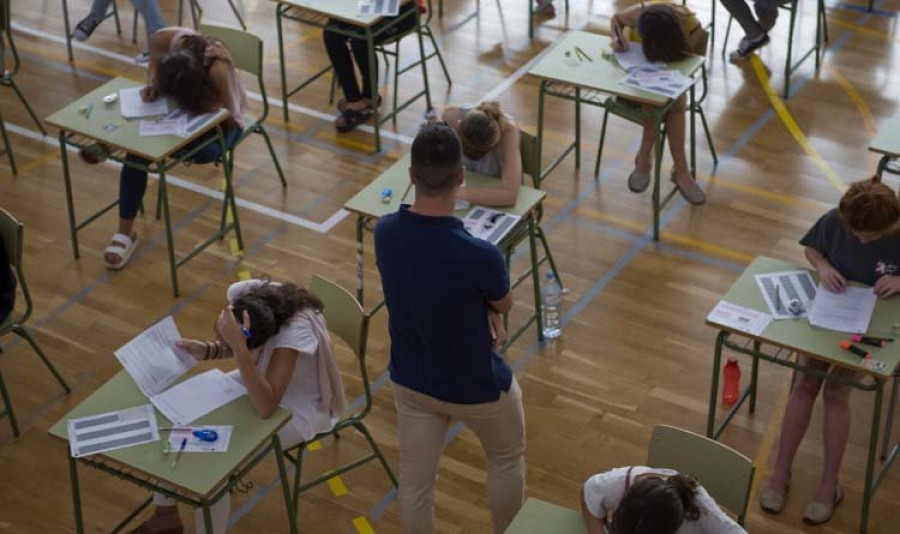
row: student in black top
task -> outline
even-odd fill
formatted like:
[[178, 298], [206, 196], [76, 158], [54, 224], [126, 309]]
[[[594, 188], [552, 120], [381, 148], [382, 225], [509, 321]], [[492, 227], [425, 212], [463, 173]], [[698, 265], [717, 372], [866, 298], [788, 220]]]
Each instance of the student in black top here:
[[[878, 298], [887, 298], [900, 293], [900, 236], [897, 231], [900, 220], [900, 201], [894, 192], [876, 179], [854, 183], [843, 196], [838, 207], [825, 214], [801, 240], [806, 257], [816, 270], [825, 291], [842, 292], [850, 281], [871, 285]], [[785, 413], [774, 472], [760, 498], [761, 507], [769, 513], [779, 513], [785, 506], [793, 459], [808, 427], [816, 397], [823, 390], [824, 414], [824, 463], [820, 482], [804, 512], [804, 522], [818, 525], [829, 520], [843, 496], [838, 477], [850, 427], [849, 395], [852, 390], [849, 386], [832, 381], [825, 382], [820, 378], [798, 372]], [[801, 358], [802, 365], [824, 371], [829, 366], [823, 362]], [[851, 379], [854, 372], [846, 370], [832, 370], [831, 374]]]
[[0, 324], [4, 321], [13, 310], [15, 301], [15, 290], [17, 283], [10, 264], [2, 238], [0, 236]]

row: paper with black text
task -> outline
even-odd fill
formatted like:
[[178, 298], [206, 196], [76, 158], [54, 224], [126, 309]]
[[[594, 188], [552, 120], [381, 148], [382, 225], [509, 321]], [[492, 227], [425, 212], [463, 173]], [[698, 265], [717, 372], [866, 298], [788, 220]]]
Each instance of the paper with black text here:
[[772, 320], [772, 316], [767, 313], [740, 306], [724, 301], [720, 301], [707, 317], [707, 321], [720, 325], [732, 328], [745, 333], [753, 335], [760, 335]]
[[195, 376], [149, 399], [157, 409], [176, 426], [186, 425], [245, 394], [247, 390], [235, 380], [228, 378], [226, 374], [219, 369], [213, 369]]
[[150, 397], [163, 391], [176, 380], [194, 366], [197, 362], [189, 353], [176, 347], [175, 344], [181, 337], [173, 318], [168, 316], [143, 332], [115, 352], [115, 356], [119, 360], [145, 396]]
[[818, 327], [841, 332], [865, 334], [868, 328], [875, 305], [877, 297], [871, 287], [863, 287], [849, 286], [840, 293], [832, 293], [819, 284], [809, 315], [809, 321], [811, 325]]

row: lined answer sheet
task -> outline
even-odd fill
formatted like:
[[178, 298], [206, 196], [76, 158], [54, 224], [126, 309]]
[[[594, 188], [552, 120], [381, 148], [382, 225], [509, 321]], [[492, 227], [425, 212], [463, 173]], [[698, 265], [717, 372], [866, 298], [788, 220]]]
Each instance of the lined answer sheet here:
[[157, 409], [176, 426], [186, 425], [245, 394], [247, 390], [236, 381], [229, 378], [220, 369], [213, 369], [193, 377], [175, 386], [160, 394], [154, 396], [149, 399]]
[[169, 316], [146, 330], [115, 352], [115, 356], [119, 360], [145, 396], [150, 397], [160, 393], [196, 364], [196, 360], [187, 352], [177, 348], [175, 344], [181, 337], [173, 318]]

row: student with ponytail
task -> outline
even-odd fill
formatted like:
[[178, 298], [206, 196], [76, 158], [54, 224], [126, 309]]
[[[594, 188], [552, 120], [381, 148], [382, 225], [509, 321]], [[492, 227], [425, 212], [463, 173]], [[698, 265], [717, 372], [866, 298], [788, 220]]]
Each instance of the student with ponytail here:
[[[279, 406], [293, 412], [293, 418], [278, 433], [283, 448], [289, 448], [331, 428], [344, 411], [345, 400], [343, 387], [325, 320], [321, 313], [323, 306], [320, 300], [309, 292], [290, 283], [281, 284], [262, 280], [249, 280], [232, 284], [227, 291], [228, 306], [222, 310], [215, 323], [215, 338], [211, 341], [182, 339], [176, 344], [198, 360], [233, 358], [237, 361], [237, 370], [230, 374], [245, 387], [251, 402], [261, 418], [269, 418]], [[161, 494], [155, 494], [153, 500], [156, 506], [155, 514], [133, 532], [141, 534], [181, 534], [184, 529], [178, 514], [176, 501]], [[214, 534], [226, 533], [230, 511], [230, 496], [226, 495], [211, 507]], [[195, 511], [196, 532], [204, 534], [202, 510]]]
[[714, 500], [697, 481], [674, 470], [633, 466], [614, 469], [588, 478], [582, 490], [581, 503], [583, 515], [590, 534], [705, 534], [746, 534], [745, 530], [720, 509]]
[[502, 185], [498, 188], [460, 188], [456, 198], [487, 206], [510, 206], [516, 203], [519, 188], [522, 178], [522, 169], [519, 128], [512, 117], [501, 112], [499, 102], [491, 101], [482, 103], [476, 106], [448, 107], [443, 114], [443, 120], [455, 130], [461, 141], [463, 152], [463, 165], [469, 171], [484, 175], [500, 178]]

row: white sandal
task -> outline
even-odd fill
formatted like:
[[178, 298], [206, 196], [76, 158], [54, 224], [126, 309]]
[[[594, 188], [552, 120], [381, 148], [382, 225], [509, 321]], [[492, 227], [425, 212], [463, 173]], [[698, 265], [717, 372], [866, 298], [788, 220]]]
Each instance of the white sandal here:
[[[111, 239], [111, 243], [103, 252], [103, 263], [108, 269], [115, 270], [119, 270], [125, 267], [129, 261], [135, 250], [138, 242], [136, 234], [134, 239], [124, 234], [118, 233], [114, 233]], [[107, 261], [106, 254], [114, 254], [119, 256], [119, 262], [113, 263]]]

